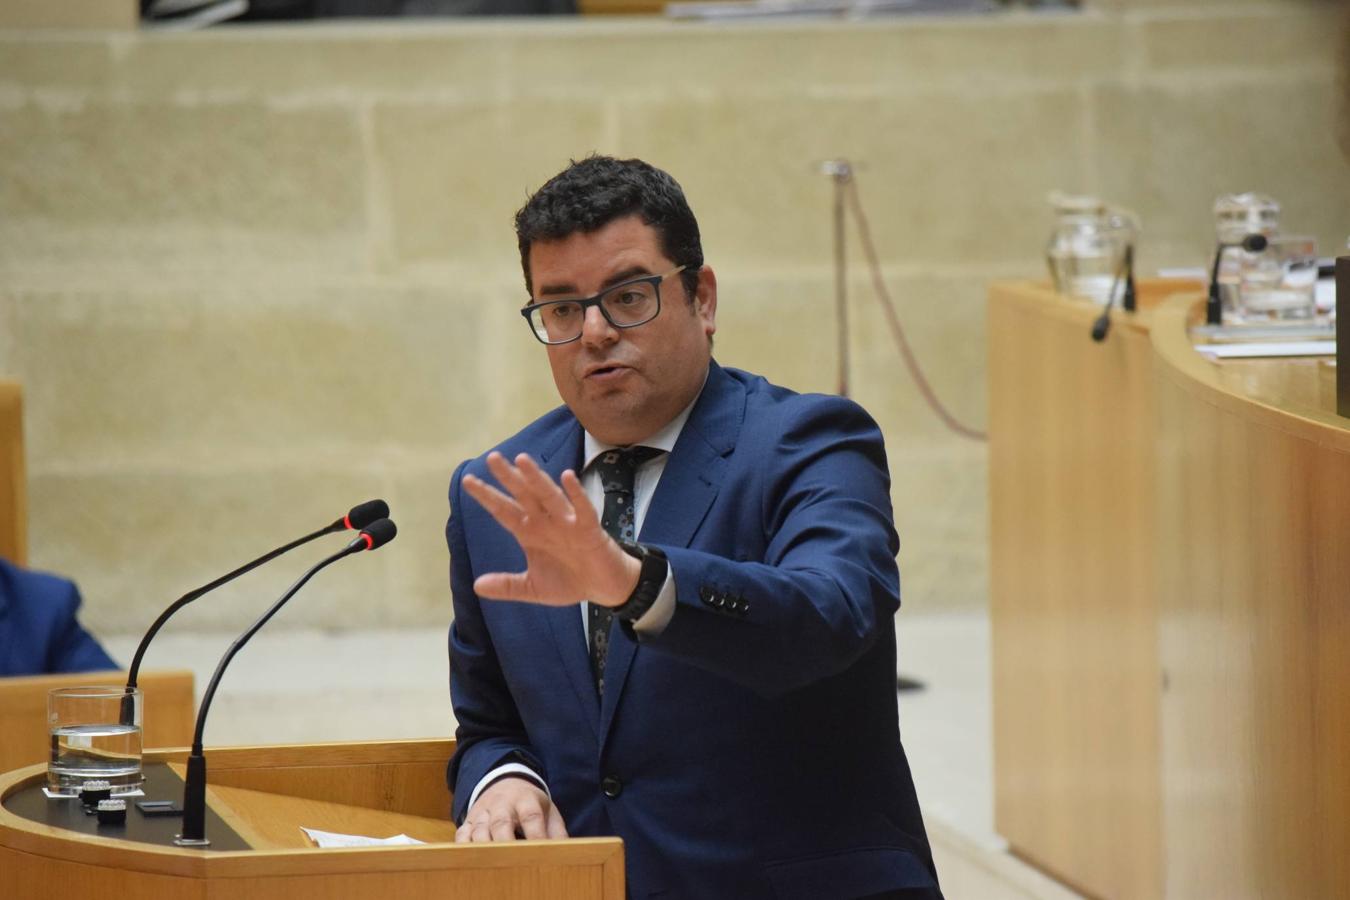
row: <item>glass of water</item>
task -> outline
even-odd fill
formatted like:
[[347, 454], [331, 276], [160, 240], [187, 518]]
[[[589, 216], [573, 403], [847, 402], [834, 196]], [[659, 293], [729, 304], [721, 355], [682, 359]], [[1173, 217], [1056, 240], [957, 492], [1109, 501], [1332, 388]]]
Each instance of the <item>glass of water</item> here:
[[132, 791], [142, 784], [142, 695], [139, 689], [128, 690], [119, 686], [90, 686], [52, 689], [48, 696], [48, 718], [50, 746], [47, 780], [49, 791], [64, 794], [77, 794], [86, 781], [97, 780], [108, 781], [114, 793]]

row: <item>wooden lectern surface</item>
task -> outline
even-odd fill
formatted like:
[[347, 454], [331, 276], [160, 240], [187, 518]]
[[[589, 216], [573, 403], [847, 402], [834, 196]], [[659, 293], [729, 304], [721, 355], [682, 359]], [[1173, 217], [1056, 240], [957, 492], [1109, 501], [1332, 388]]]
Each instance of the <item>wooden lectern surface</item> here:
[[[120, 686], [125, 684], [128, 673], [119, 671], [0, 678], [0, 773], [47, 760], [50, 752], [46, 705], [49, 691], [56, 688], [96, 685]], [[190, 744], [195, 723], [194, 704], [194, 675], [188, 670], [144, 671], [137, 680], [143, 693], [144, 748], [186, 746]]]
[[[477, 900], [624, 900], [623, 844], [612, 837], [481, 845], [454, 845], [445, 772], [454, 741], [399, 741], [395, 742], [207, 749], [208, 803], [253, 845], [247, 852], [207, 852], [78, 835], [19, 818], [0, 808], [0, 896], [47, 898], [110, 894], [154, 900], [159, 898], [293, 900], [297, 897], [353, 898], [428, 898], [471, 897]], [[383, 838], [400, 832], [438, 842], [424, 845], [321, 850], [296, 839], [301, 826]], [[0, 799], [43, 776], [43, 767], [35, 766], [0, 777]], [[182, 764], [187, 756], [185, 749], [147, 753], [147, 760]], [[422, 815], [431, 808], [447, 814]]]
[[1095, 345], [1087, 334], [1097, 309], [1060, 299], [1044, 285], [998, 284], [990, 292], [991, 617], [993, 622], [996, 824], [1017, 852], [1093, 896], [1112, 898], [1350, 897], [1350, 698], [1350, 542], [1350, 421], [1336, 416], [1328, 366], [1318, 359], [1207, 360], [1195, 351], [1187, 327], [1200, 321], [1202, 303], [1198, 290], [1150, 304], [1132, 318], [1117, 316], [1108, 340]]

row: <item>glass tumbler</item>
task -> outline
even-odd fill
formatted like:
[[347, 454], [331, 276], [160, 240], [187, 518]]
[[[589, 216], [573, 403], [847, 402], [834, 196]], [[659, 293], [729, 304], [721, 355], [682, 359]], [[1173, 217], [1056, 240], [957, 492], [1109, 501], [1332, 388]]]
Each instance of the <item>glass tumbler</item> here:
[[48, 720], [50, 743], [47, 784], [50, 791], [62, 794], [77, 794], [86, 781], [100, 780], [108, 782], [114, 793], [132, 791], [142, 784], [142, 695], [139, 689], [128, 691], [122, 686], [90, 686], [52, 689], [48, 696]]

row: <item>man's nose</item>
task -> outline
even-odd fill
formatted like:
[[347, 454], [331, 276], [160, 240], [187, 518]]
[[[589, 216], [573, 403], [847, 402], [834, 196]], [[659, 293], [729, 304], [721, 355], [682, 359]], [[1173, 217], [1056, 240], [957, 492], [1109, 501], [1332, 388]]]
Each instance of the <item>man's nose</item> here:
[[612, 342], [618, 338], [618, 332], [604, 316], [599, 306], [592, 306], [586, 310], [583, 325], [581, 339], [583, 343], [594, 345], [600, 345]]

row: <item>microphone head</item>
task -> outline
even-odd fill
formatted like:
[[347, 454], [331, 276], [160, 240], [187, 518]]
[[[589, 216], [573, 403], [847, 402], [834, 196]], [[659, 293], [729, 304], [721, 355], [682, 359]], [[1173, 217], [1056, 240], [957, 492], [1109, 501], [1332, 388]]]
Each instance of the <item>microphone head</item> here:
[[1110, 319], [1108, 314], [1105, 312], [1094, 321], [1091, 332], [1092, 339], [1096, 342], [1102, 342], [1106, 337], [1110, 327]]
[[374, 499], [353, 507], [346, 516], [343, 521], [347, 529], [360, 530], [378, 520], [388, 518], [390, 511], [388, 505], [383, 499]]
[[361, 530], [360, 536], [353, 543], [364, 542], [367, 550], [375, 550], [394, 539], [397, 533], [396, 525], [389, 518], [380, 518]]
[[1243, 249], [1250, 253], [1258, 253], [1264, 251], [1268, 245], [1268, 239], [1264, 234], [1256, 233], [1252, 233], [1243, 238], [1242, 245]]

